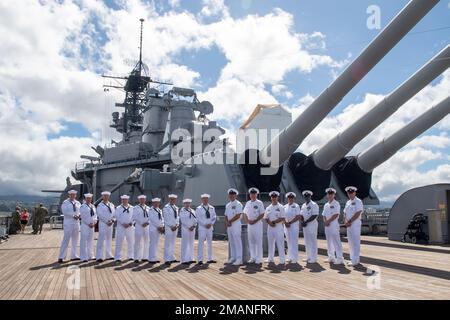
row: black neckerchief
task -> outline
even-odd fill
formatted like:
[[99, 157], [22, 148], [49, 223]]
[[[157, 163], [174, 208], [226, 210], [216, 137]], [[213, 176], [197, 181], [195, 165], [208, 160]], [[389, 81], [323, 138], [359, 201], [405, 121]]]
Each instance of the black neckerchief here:
[[162, 219], [161, 214], [161, 210], [159, 208], [153, 207], [153, 208], [158, 214], [158, 219], [161, 220]]
[[192, 217], [196, 218], [195, 214], [194, 213], [191, 209], [192, 208], [185, 208], [185, 210], [189, 212], [189, 216], [190, 220]]
[[107, 207], [110, 213], [112, 213], [112, 209], [111, 209], [109, 204], [110, 203], [106, 204], [103, 202], [101, 202], [103, 205]]
[[73, 212], [76, 212], [76, 202], [72, 202], [72, 200], [69, 200], [72, 205], [73, 209]]
[[94, 214], [93, 205], [92, 204], [88, 204], [88, 206], [90, 209], [90, 213], [91, 217], [95, 215]]
[[144, 214], [144, 217], [148, 218], [146, 217], [148, 217], [148, 213], [146, 208], [141, 205], [139, 205], [142, 210]]
[[174, 206], [174, 205], [169, 204], [169, 205], [172, 209], [174, 213], [174, 218], [177, 219], [177, 210]]
[[209, 210], [209, 206], [208, 204], [208, 208], [205, 208], [202, 204], [203, 209], [205, 210], [206, 218], [209, 219], [210, 219], [211, 216]]
[[129, 213], [130, 206], [127, 208], [125, 208], [122, 204], [122, 208], [124, 209], [122, 213], [126, 213], [125, 212]]

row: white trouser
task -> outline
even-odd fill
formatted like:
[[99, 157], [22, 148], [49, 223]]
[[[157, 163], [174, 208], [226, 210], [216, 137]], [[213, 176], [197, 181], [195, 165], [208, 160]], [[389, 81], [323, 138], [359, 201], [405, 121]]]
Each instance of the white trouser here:
[[171, 230], [171, 228], [167, 227], [165, 229], [164, 256], [164, 261], [167, 262], [175, 261], [176, 260], [175, 253], [175, 248], [176, 240], [178, 229], [174, 231]]
[[79, 236], [79, 230], [80, 226], [79, 223], [73, 223], [69, 224], [64, 224], [63, 227], [63, 231], [64, 233], [60, 248], [59, 259], [65, 259], [67, 254], [67, 249], [70, 241], [71, 243], [71, 259], [75, 259], [79, 258], [77, 254], [77, 248]]
[[94, 232], [94, 228], [90, 228], [89, 226], [82, 223], [81, 225], [80, 240], [80, 259], [84, 261], [85, 260], [89, 260], [94, 258], [93, 246]]
[[189, 262], [194, 261], [194, 249], [195, 233], [195, 229], [191, 231], [187, 228], [183, 227], [181, 233], [182, 236], [181, 241], [181, 262]]
[[285, 263], [284, 237], [283, 228], [281, 223], [277, 223], [275, 227], [273, 227], [269, 225], [267, 230], [268, 246], [268, 260], [269, 262], [273, 262], [275, 253], [275, 243], [277, 248], [278, 254], [280, 258], [280, 263]]
[[[135, 228], [134, 250], [134, 259], [137, 260], [148, 260], [149, 252], [149, 226], [143, 227], [140, 225], [136, 225]], [[143, 243], [143, 251], [142, 248], [142, 241]]]
[[103, 259], [105, 258], [104, 253], [105, 250], [106, 252], [106, 259], [109, 259], [113, 257], [112, 252], [112, 243], [113, 225], [109, 226], [102, 222], [99, 222], [99, 233], [97, 241], [96, 255], [96, 259]]
[[315, 263], [317, 260], [318, 247], [317, 244], [317, 238], [318, 224], [317, 219], [315, 219], [307, 224], [307, 226], [303, 228], [303, 232], [305, 241], [305, 245], [307, 257], [307, 261], [310, 263]]
[[330, 225], [332, 226], [325, 227], [325, 232], [327, 243], [327, 249], [328, 257], [331, 262], [342, 263], [344, 260], [343, 256], [342, 243], [341, 244], [339, 225]]
[[122, 256], [122, 252], [123, 242], [125, 238], [126, 240], [126, 246], [127, 258], [129, 259], [133, 259], [134, 239], [134, 227], [130, 226], [131, 227], [125, 228], [120, 225], [118, 225], [116, 231], [115, 248], [115, 252], [114, 259], [117, 260], [121, 260]]
[[263, 227], [262, 222], [259, 222], [253, 225], [248, 225], [248, 237], [250, 256], [251, 260], [257, 263], [261, 263], [262, 262], [263, 252]]
[[354, 221], [350, 227], [347, 227], [347, 235], [351, 260], [352, 264], [358, 264], [360, 261], [360, 244], [361, 224], [361, 220], [359, 219], [355, 221]]
[[298, 262], [298, 258], [299, 254], [298, 249], [299, 225], [298, 221], [293, 224], [291, 224], [289, 228], [285, 227], [284, 230], [286, 237], [288, 248], [288, 253], [287, 255], [290, 262], [294, 263]]
[[213, 260], [212, 251], [212, 245], [213, 229], [212, 227], [208, 229], [207, 229], [200, 227], [198, 231], [198, 262], [202, 262], [203, 260], [203, 250], [205, 239], [206, 241], [206, 245], [207, 261]]
[[149, 245], [149, 261], [158, 261], [158, 246], [161, 234], [156, 228], [150, 228], [149, 233], [150, 244]]
[[227, 228], [227, 232], [228, 236], [230, 251], [230, 256], [229, 258], [231, 262], [235, 262], [242, 263], [242, 252], [243, 254], [242, 248], [241, 227], [241, 225], [238, 225]]

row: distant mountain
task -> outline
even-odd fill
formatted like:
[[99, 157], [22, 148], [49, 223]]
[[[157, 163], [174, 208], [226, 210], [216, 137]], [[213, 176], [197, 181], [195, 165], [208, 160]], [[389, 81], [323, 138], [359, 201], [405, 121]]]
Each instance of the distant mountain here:
[[27, 195], [0, 195], [0, 212], [6, 212], [13, 211], [18, 204], [21, 208], [26, 208], [30, 210], [39, 204], [39, 203], [43, 203], [47, 208], [51, 205], [59, 202], [59, 197], [55, 197]]

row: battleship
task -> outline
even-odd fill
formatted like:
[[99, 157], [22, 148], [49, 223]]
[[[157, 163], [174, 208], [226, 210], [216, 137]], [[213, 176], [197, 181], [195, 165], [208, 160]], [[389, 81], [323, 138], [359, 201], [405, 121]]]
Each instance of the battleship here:
[[[111, 200], [118, 204], [120, 195], [129, 194], [133, 200], [140, 194], [146, 194], [149, 198], [158, 197], [166, 203], [168, 194], [175, 193], [181, 198], [191, 198], [198, 201], [200, 193], [208, 191], [219, 215], [223, 215], [227, 189], [232, 187], [239, 191], [241, 201], [246, 201], [249, 187], [257, 187], [261, 192], [261, 200], [268, 201], [267, 193], [272, 190], [280, 191], [283, 199], [285, 192], [293, 191], [300, 197], [302, 190], [313, 190], [313, 200], [324, 203], [324, 191], [328, 186], [337, 189], [337, 198], [342, 204], [346, 201], [345, 186], [352, 185], [358, 187], [358, 195], [366, 205], [379, 205], [379, 199], [371, 187], [372, 172], [405, 145], [438, 122], [449, 113], [449, 98], [445, 99], [404, 130], [355, 156], [346, 155], [349, 151], [417, 93], [446, 70], [450, 65], [450, 45], [446, 47], [369, 111], [319, 149], [307, 156], [298, 150], [304, 140], [325, 117], [336, 107], [343, 98], [431, 9], [438, 1], [413, 1], [404, 8], [375, 38], [362, 52], [309, 106], [305, 111], [292, 121], [290, 113], [281, 106], [258, 107], [241, 128], [257, 130], [280, 129], [280, 134], [269, 137], [268, 143], [258, 145], [258, 149], [233, 150], [226, 139], [219, 137], [226, 132], [217, 122], [209, 119], [213, 114], [214, 108], [210, 102], [199, 100], [195, 91], [189, 88], [181, 88], [166, 82], [156, 81], [150, 77], [148, 68], [142, 60], [142, 19], [141, 24], [139, 59], [129, 76], [102, 75], [112, 81], [105, 84], [105, 89], [113, 88], [123, 91], [125, 95], [123, 102], [114, 104], [120, 111], [113, 112], [111, 125], [121, 136], [121, 140], [108, 146], [93, 146], [96, 156], [81, 155], [82, 159], [71, 172], [71, 177], [80, 183], [72, 184], [68, 176], [66, 189], [61, 193], [61, 201], [65, 199], [67, 190], [76, 189], [81, 199], [83, 194], [89, 192], [99, 201], [101, 192], [105, 190], [112, 192]], [[181, 145], [193, 146], [183, 160], [175, 163], [173, 156]], [[213, 156], [225, 160], [218, 163], [206, 163], [203, 159]], [[275, 152], [277, 156], [277, 163], [271, 163]], [[264, 169], [273, 169], [271, 174], [264, 174]], [[215, 135], [203, 134], [213, 131]], [[218, 228], [217, 233], [225, 233]]]
[[[372, 172], [401, 149], [450, 113], [450, 96], [439, 102], [410, 123], [356, 156], [347, 155], [353, 147], [450, 66], [450, 45], [446, 46], [375, 106], [323, 146], [308, 155], [301, 152], [301, 144], [317, 126], [359, 82], [438, 2], [434, 0], [411, 0], [394, 18], [317, 98], [295, 120], [285, 107], [277, 105], [258, 105], [241, 127], [244, 134], [249, 130], [278, 129], [278, 134], [266, 134], [259, 149], [233, 149], [228, 140], [222, 137], [226, 132], [213, 118], [214, 108], [212, 102], [200, 100], [195, 90], [152, 79], [142, 57], [143, 19], [141, 23], [139, 59], [128, 76], [103, 75], [106, 88], [124, 91], [125, 99], [115, 106], [121, 111], [113, 112], [110, 126], [121, 134], [121, 140], [106, 146], [91, 146], [97, 156], [83, 155], [70, 174], [76, 184], [68, 176], [65, 190], [59, 190], [61, 201], [67, 198], [67, 190], [76, 189], [81, 200], [84, 193], [92, 193], [98, 203], [103, 190], [111, 191], [111, 201], [118, 204], [121, 194], [128, 194], [134, 200], [141, 194], [167, 201], [169, 193], [198, 201], [201, 193], [208, 192], [219, 216], [215, 229], [214, 251], [218, 261], [226, 261], [229, 245], [221, 240], [226, 233], [223, 217], [229, 187], [239, 191], [239, 200], [247, 201], [249, 187], [259, 188], [261, 201], [268, 203], [270, 190], [279, 190], [283, 202], [287, 192], [296, 192], [300, 204], [302, 190], [313, 190], [313, 199], [323, 206], [325, 188], [332, 187], [337, 190], [337, 200], [343, 204], [346, 200], [345, 186], [352, 185], [358, 187], [358, 195], [368, 207], [380, 202], [372, 186]], [[0, 299], [327, 299], [445, 299], [449, 295], [450, 265], [450, 249], [443, 243], [424, 246], [412, 243], [392, 242], [384, 237], [361, 236], [361, 268], [355, 269], [327, 264], [259, 267], [248, 265], [241, 267], [221, 264], [189, 267], [178, 266], [120, 265], [71, 262], [68, 266], [54, 263], [62, 233], [54, 225], [45, 229], [38, 242], [29, 243], [24, 235], [15, 236], [0, 248], [0, 260], [9, 262], [0, 266], [9, 266], [0, 275], [4, 290], [0, 291]], [[405, 201], [418, 201], [417, 193], [440, 194], [429, 199], [447, 200], [447, 204], [429, 216], [439, 217], [442, 241], [449, 241], [449, 225], [450, 184], [425, 187], [401, 196], [395, 206], [392, 230], [405, 230], [414, 212], [405, 212]], [[180, 161], [173, 158], [181, 146], [189, 146], [190, 153]], [[10, 277], [10, 270], [29, 265], [22, 278]], [[81, 275], [81, 284], [74, 288], [67, 284], [76, 272]], [[318, 239], [319, 255], [326, 256], [326, 241]], [[27, 247], [26, 253], [18, 259], [13, 259], [13, 252]], [[215, 163], [205, 163], [208, 157], [224, 159]], [[304, 256], [305, 247], [300, 240], [299, 249]], [[348, 242], [343, 238], [344, 251], [348, 252]], [[203, 134], [212, 131], [215, 135]]]

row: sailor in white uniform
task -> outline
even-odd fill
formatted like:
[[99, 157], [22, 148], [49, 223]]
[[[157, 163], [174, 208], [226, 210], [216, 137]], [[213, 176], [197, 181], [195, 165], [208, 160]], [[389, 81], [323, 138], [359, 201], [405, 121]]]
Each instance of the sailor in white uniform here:
[[201, 194], [201, 200], [202, 204], [196, 208], [196, 215], [198, 223], [198, 263], [199, 265], [203, 264], [204, 243], [206, 240], [207, 263], [217, 263], [213, 258], [212, 249], [212, 242], [214, 225], [216, 221], [216, 215], [215, 208], [209, 204], [210, 194]]
[[284, 226], [284, 230], [287, 242], [288, 250], [287, 261], [291, 263], [298, 263], [298, 250], [299, 228], [299, 221], [301, 217], [300, 212], [300, 207], [296, 202], [295, 204], [296, 194], [293, 192], [288, 192], [286, 195], [288, 202], [284, 207], [286, 216], [286, 220]]
[[160, 208], [161, 198], [152, 198], [152, 206], [150, 210], [149, 219], [150, 217], [149, 234], [150, 241], [149, 250], [149, 263], [158, 263], [160, 262], [157, 257], [158, 255], [158, 247], [161, 234], [164, 234], [164, 222], [162, 212]]
[[122, 253], [122, 249], [124, 240], [126, 240], [126, 248], [127, 256], [128, 260], [133, 260], [134, 252], [134, 232], [133, 211], [133, 207], [129, 203], [129, 195], [121, 195], [121, 205], [117, 206], [115, 211], [117, 223], [115, 243], [115, 254], [114, 258], [117, 263], [121, 263]]
[[308, 190], [304, 190], [302, 194], [306, 202], [301, 206], [301, 218], [307, 258], [303, 260], [309, 263], [317, 263], [317, 258], [318, 250], [317, 241], [318, 223], [317, 218], [319, 214], [319, 206], [313, 201], [311, 199], [313, 192]]
[[192, 199], [183, 199], [183, 208], [181, 208], [179, 215], [180, 220], [181, 232], [181, 260], [182, 264], [187, 265], [195, 263], [194, 254], [194, 247], [195, 235], [197, 223], [197, 219], [194, 211], [191, 207]]
[[285, 214], [284, 206], [278, 202], [279, 196], [279, 192], [275, 191], [271, 191], [269, 195], [271, 199], [271, 204], [266, 208], [265, 219], [268, 225], [267, 229], [268, 247], [268, 263], [274, 263], [275, 245], [276, 245], [279, 257], [280, 265], [285, 263], [284, 235], [283, 224], [284, 224], [286, 215]]
[[336, 190], [333, 188], [327, 188], [325, 191], [327, 195], [327, 201], [323, 208], [322, 214], [325, 228], [325, 232], [327, 243], [327, 248], [328, 258], [324, 261], [336, 264], [343, 264], [344, 262], [342, 246], [340, 235], [339, 214], [340, 216], [340, 204], [335, 199]]
[[113, 227], [115, 219], [115, 206], [109, 200], [111, 193], [108, 191], [104, 191], [100, 194], [102, 195], [102, 200], [97, 207], [97, 214], [99, 221], [99, 233], [97, 241], [96, 256], [97, 262], [102, 262], [105, 257], [105, 251], [106, 253], [106, 260], [113, 260], [112, 249], [112, 239]]
[[241, 226], [241, 218], [243, 211], [243, 205], [237, 199], [238, 191], [231, 187], [228, 191], [229, 202], [227, 204], [225, 208], [225, 221], [227, 228], [228, 241], [229, 241], [230, 256], [228, 262], [229, 263], [235, 265], [241, 265], [243, 261], [242, 260], [242, 256], [243, 252], [242, 249]]
[[81, 223], [80, 242], [80, 257], [83, 262], [87, 262], [89, 260], [95, 259], [93, 250], [94, 230], [95, 225], [97, 221], [96, 207], [92, 203], [93, 198], [93, 194], [88, 193], [84, 194], [85, 202], [81, 205], [80, 210]]
[[79, 236], [80, 226], [80, 209], [81, 205], [79, 201], [76, 200], [77, 190], [68, 190], [68, 199], [64, 200], [61, 206], [61, 211], [64, 216], [63, 227], [64, 233], [60, 249], [58, 262], [62, 263], [66, 257], [69, 241], [71, 244], [71, 260], [79, 260], [79, 256], [77, 254], [77, 248]]
[[165, 264], [169, 265], [172, 263], [178, 262], [175, 256], [175, 247], [179, 224], [179, 215], [178, 213], [179, 209], [176, 205], [177, 195], [171, 193], [168, 197], [170, 202], [166, 204], [163, 209], [163, 214], [165, 229], [164, 255]]
[[[149, 260], [149, 241], [150, 207], [146, 205], [146, 195], [138, 195], [138, 205], [133, 207], [133, 220], [135, 223], [134, 253], [135, 264], [136, 262], [137, 264], [140, 260], [147, 261]], [[143, 244], [143, 250], [142, 247], [142, 242]]]
[[250, 259], [247, 263], [252, 263], [261, 264], [263, 255], [263, 224], [262, 220], [265, 214], [265, 209], [263, 203], [257, 198], [260, 191], [256, 188], [252, 187], [248, 191], [250, 199], [246, 204], [244, 208], [244, 212], [248, 225], [248, 239], [250, 255]]
[[347, 186], [345, 190], [349, 199], [346, 204], [344, 210], [345, 220], [345, 224], [347, 228], [347, 235], [351, 261], [350, 266], [357, 266], [360, 262], [360, 245], [361, 223], [361, 215], [363, 211], [363, 203], [356, 195], [357, 188], [353, 186]]

